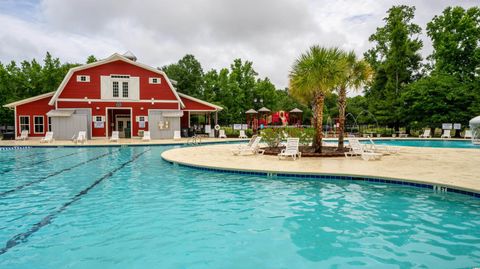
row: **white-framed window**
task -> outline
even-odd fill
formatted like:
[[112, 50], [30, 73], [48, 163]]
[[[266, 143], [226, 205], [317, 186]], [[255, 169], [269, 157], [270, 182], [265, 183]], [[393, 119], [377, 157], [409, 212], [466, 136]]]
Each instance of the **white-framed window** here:
[[112, 95], [113, 97], [117, 97], [118, 99], [119, 95], [119, 82], [117, 81], [113, 81], [112, 84]]
[[139, 122], [148, 122], [148, 117], [146, 116], [136, 116], [136, 121]]
[[116, 78], [125, 79], [129, 79], [130, 77], [130, 75], [110, 75], [111, 78]]
[[48, 127], [48, 131], [51, 132], [52, 130], [52, 118], [51, 117], [47, 117]]
[[19, 123], [20, 128], [20, 132], [21, 131], [27, 130], [29, 134], [30, 132], [30, 126], [29, 124], [30, 116], [19, 116], [20, 124]]
[[157, 77], [150, 77], [149, 80], [149, 84], [160, 84], [161, 82], [161, 78]]
[[93, 116], [93, 121], [96, 122], [104, 122], [105, 120], [105, 116]]
[[122, 96], [123, 98], [127, 98], [129, 97], [128, 82], [124, 82], [126, 81], [122, 82]]
[[34, 132], [35, 134], [39, 134], [44, 133], [44, 116], [34, 116]]
[[77, 82], [90, 82], [90, 76], [88, 75], [77, 75]]

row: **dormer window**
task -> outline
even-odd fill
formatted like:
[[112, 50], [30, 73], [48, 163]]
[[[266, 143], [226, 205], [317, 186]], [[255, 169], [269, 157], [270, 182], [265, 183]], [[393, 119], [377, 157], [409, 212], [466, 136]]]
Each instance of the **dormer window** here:
[[149, 80], [149, 84], [160, 84], [161, 82], [161, 78], [157, 77], [150, 77]]
[[90, 76], [86, 75], [77, 75], [77, 82], [90, 82]]

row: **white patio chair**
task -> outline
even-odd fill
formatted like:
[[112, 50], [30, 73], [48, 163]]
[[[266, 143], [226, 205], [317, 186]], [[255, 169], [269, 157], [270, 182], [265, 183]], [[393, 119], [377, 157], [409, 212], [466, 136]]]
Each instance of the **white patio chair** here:
[[173, 139], [176, 140], [180, 140], [181, 138], [181, 132], [178, 130], [176, 130], [174, 131], [174, 135]]
[[26, 140], [28, 139], [28, 135], [29, 131], [27, 130], [22, 130], [19, 138], [17, 139], [22, 140]]
[[53, 137], [53, 132], [46, 132], [45, 137], [43, 137], [40, 141], [40, 143], [49, 143], [53, 142], [54, 138]]
[[287, 141], [285, 149], [281, 149], [283, 150], [278, 154], [278, 158], [280, 159], [288, 157], [292, 157], [293, 160], [297, 160], [296, 159], [298, 155], [299, 160], [301, 157], [301, 153], [299, 150], [299, 138], [287, 138]]
[[[262, 154], [263, 156], [264, 150], [260, 149], [260, 145], [259, 145], [262, 138], [259, 136], [254, 136], [256, 137], [252, 137], [252, 138], [247, 145], [237, 147], [237, 148], [232, 150], [232, 154], [235, 155], [241, 155], [246, 153], [251, 154]], [[253, 143], [252, 141], [253, 139]]]
[[151, 136], [150, 131], [144, 131], [143, 134], [142, 141], [149, 141], [151, 140]]
[[451, 134], [450, 136], [451, 130], [447, 129], [446, 129], [444, 130], [443, 131], [443, 135], [442, 133], [441, 138], [451, 138]]
[[87, 142], [86, 131], [79, 131], [78, 135], [77, 137], [73, 139], [75, 144], [79, 143], [83, 144]]
[[240, 130], [239, 133], [239, 138], [244, 138], [242, 139], [248, 138], [246, 134], [245, 135], [245, 130]]
[[110, 142], [118, 142], [119, 140], [119, 131], [112, 131], [112, 135], [110, 139]]
[[221, 129], [220, 131], [219, 129], [219, 138], [227, 138], [226, 133], [225, 135], [225, 130]]
[[419, 138], [431, 138], [431, 130], [429, 129], [425, 129], [423, 134], [420, 135]]
[[369, 137], [370, 144], [361, 144], [365, 150], [376, 153], [384, 154], [388, 155], [393, 154], [398, 154], [400, 150], [399, 148], [390, 146], [382, 145], [375, 144], [373, 140]]
[[471, 139], [473, 136], [472, 130], [465, 130], [464, 138], [467, 139]]
[[349, 155], [352, 156], [359, 156], [364, 160], [368, 161], [373, 160], [379, 160], [384, 156], [380, 153], [373, 152], [364, 148], [362, 144], [360, 143], [358, 139], [354, 138], [349, 138], [349, 142], [350, 150], [349, 152], [345, 152], [345, 156], [348, 157]]

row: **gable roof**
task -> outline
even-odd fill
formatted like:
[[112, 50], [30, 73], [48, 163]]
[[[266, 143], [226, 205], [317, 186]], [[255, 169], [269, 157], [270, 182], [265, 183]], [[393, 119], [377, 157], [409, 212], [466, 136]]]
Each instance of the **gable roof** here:
[[32, 102], [36, 101], [53, 96], [55, 92], [50, 92], [24, 99], [18, 101], [3, 105], [3, 107], [9, 108], [13, 108], [17, 106]]
[[178, 93], [180, 97], [188, 99], [213, 108], [215, 111], [219, 111], [223, 110], [223, 108], [214, 104], [204, 101], [188, 95], [182, 93]]
[[76, 67], [70, 69], [66, 75], [50, 101], [48, 105], [54, 105], [56, 100], [57, 100], [64, 89], [66, 85], [71, 78], [74, 72], [75, 72], [98, 66], [119, 60], [139, 67], [161, 75], [165, 76], [165, 80], [168, 84], [172, 90], [176, 98], [179, 102], [182, 108], [185, 107], [175, 88], [172, 84], [167, 75], [162, 71], [155, 68], [129, 59], [117, 53], [115, 53], [108, 57], [108, 58], [91, 63]]

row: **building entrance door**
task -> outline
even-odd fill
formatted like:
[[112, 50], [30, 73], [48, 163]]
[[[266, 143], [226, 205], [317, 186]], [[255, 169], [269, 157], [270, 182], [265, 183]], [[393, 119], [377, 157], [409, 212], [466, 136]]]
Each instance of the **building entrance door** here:
[[126, 135], [130, 136], [131, 128], [131, 124], [130, 115], [116, 115], [116, 122], [115, 126], [116, 131], [119, 131], [119, 137], [121, 138], [125, 138], [125, 132], [129, 133]]

